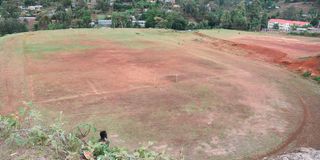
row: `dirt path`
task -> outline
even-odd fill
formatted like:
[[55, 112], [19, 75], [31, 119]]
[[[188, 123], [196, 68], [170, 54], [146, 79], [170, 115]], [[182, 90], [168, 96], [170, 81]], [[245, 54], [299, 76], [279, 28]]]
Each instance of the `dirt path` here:
[[[1, 46], [3, 47], [0, 52], [1, 57], [0, 62], [0, 101], [2, 105], [2, 109], [3, 113], [9, 113], [16, 110], [19, 106], [26, 96], [28, 96], [25, 75], [25, 59], [23, 51], [23, 39], [15, 37], [11, 37]], [[13, 54], [18, 50], [19, 54]]]
[[301, 122], [294, 132], [292, 132], [289, 136], [288, 134], [288, 138], [272, 150], [260, 155], [256, 155], [250, 158], [252, 159], [259, 160], [264, 158], [265, 157], [269, 157], [280, 153], [285, 151], [288, 146], [294, 142], [303, 131], [304, 127], [306, 126], [307, 122], [310, 117], [309, 113], [310, 111], [309, 106], [306, 104], [304, 99], [298, 94], [297, 95], [302, 105], [303, 111], [303, 117]]

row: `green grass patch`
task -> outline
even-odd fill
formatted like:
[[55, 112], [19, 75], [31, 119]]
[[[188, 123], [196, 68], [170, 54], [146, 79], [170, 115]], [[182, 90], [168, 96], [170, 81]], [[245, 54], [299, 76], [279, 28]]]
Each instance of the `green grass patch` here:
[[238, 36], [245, 35], [262, 35], [262, 33], [258, 32], [241, 31], [237, 30], [220, 29], [211, 29], [209, 30], [199, 30], [199, 32], [207, 35], [210, 36], [217, 38], [226, 39], [230, 38], [234, 38]]
[[107, 16], [104, 14], [98, 14], [97, 17], [98, 20], [105, 20]]
[[320, 83], [320, 76], [318, 76], [316, 77], [312, 78], [319, 83]]
[[30, 54], [37, 58], [42, 58], [45, 54], [57, 52], [68, 51], [82, 50], [94, 48], [92, 46], [88, 46], [77, 44], [67, 44], [69, 45], [61, 44], [27, 44], [24, 48], [24, 53], [26, 54]]
[[306, 78], [309, 78], [310, 77], [312, 73], [309, 71], [307, 71], [303, 73], [302, 76]]

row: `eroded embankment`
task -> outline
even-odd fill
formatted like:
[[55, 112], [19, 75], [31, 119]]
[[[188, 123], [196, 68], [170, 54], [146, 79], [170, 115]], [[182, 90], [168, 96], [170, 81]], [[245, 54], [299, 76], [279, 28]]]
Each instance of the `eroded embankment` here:
[[242, 50], [246, 52], [248, 57], [255, 59], [261, 60], [274, 63], [283, 65], [290, 69], [291, 70], [303, 72], [309, 71], [310, 72], [315, 76], [316, 76], [320, 75], [320, 55], [316, 56], [312, 56], [300, 59], [295, 59], [287, 55], [289, 54], [273, 48], [270, 48], [259, 45], [252, 44], [242, 43], [220, 39], [213, 37], [211, 37], [202, 33], [196, 32], [195, 34], [201, 37], [205, 38], [210, 39], [212, 44], [215, 45], [223, 44], [229, 46], [227, 47], [233, 48], [236, 50]]

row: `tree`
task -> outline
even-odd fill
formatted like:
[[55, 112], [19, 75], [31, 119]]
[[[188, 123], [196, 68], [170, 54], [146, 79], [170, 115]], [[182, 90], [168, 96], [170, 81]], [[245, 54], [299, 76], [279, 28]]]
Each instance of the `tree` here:
[[115, 28], [119, 28], [117, 27], [123, 28], [132, 26], [131, 25], [131, 23], [129, 14], [128, 14], [125, 12], [113, 12], [112, 15], [112, 26]]
[[209, 13], [207, 18], [208, 22], [208, 25], [212, 27], [215, 27], [220, 25], [220, 20], [223, 13], [221, 10], [217, 10], [219, 11], [211, 12]]
[[39, 22], [34, 25], [37, 25], [33, 27], [35, 27], [35, 30], [46, 29], [48, 29], [48, 25], [50, 24], [51, 20], [47, 14], [48, 13], [41, 13], [37, 16], [37, 21]]
[[268, 15], [269, 14], [265, 13], [262, 15], [261, 22], [261, 28], [267, 28], [268, 26]]
[[4, 19], [0, 20], [0, 36], [2, 36], [8, 34], [23, 32], [29, 31], [28, 30], [25, 24], [21, 23], [16, 19], [12, 18], [7, 18], [9, 19]]
[[36, 1], [34, 0], [24, 0], [23, 2], [25, 6], [35, 5], [36, 3]]
[[227, 29], [231, 27], [231, 22], [232, 24], [230, 12], [228, 11], [224, 11], [221, 17], [221, 18], [220, 22], [221, 20], [220, 26], [224, 28], [228, 28]]
[[279, 30], [277, 29], [279, 29], [279, 25], [280, 24], [276, 23], [273, 25], [273, 29]]
[[294, 20], [298, 20], [299, 18], [298, 19], [299, 12], [296, 8], [292, 6], [293, 7], [290, 7], [283, 11], [281, 17], [285, 19]]
[[161, 17], [154, 17], [155, 23], [155, 28], [166, 28], [168, 21], [165, 19]]
[[83, 7], [84, 8], [78, 8], [74, 11], [73, 18], [74, 16], [73, 23], [73, 27], [80, 28], [89, 28], [91, 27], [90, 24], [92, 20], [91, 19], [91, 14], [89, 10], [87, 8]]
[[97, 0], [97, 5], [94, 7], [98, 10], [105, 11], [103, 12], [109, 11], [110, 7], [110, 0]]
[[[55, 14], [53, 15], [52, 19], [56, 21], [55, 22], [60, 24], [65, 27], [61, 27], [63, 28], [67, 28], [67, 26], [69, 26], [71, 22], [72, 16], [71, 14], [67, 12], [67, 11], [64, 7], [63, 5], [59, 5], [56, 10]], [[59, 29], [61, 29], [60, 27]]]
[[70, 0], [60, 0], [60, 3], [65, 7], [70, 7], [72, 3], [72, 1]]
[[253, 1], [249, 1], [246, 5], [246, 10], [248, 21], [248, 29], [256, 31], [261, 29], [261, 14], [262, 10], [261, 3], [259, 0], [251, 0]]
[[[145, 21], [146, 19], [146, 26], [147, 28], [152, 27], [150, 28], [156, 27], [157, 24], [156, 17], [160, 17], [160, 19], [163, 15], [163, 13], [158, 9], [151, 9], [149, 10], [142, 15], [142, 17]], [[159, 22], [159, 19], [158, 20]]]
[[21, 12], [18, 6], [19, 6], [18, 1], [12, 0], [4, 0], [3, 2], [2, 0], [0, 11], [0, 15], [2, 15], [2, 17], [6, 19], [9, 18], [17, 18], [19, 17]]
[[238, 5], [236, 9], [231, 12], [231, 27], [234, 29], [240, 29], [244, 30], [247, 29], [247, 23], [246, 12], [244, 4], [243, 3], [239, 5]]
[[320, 21], [318, 18], [313, 18], [315, 19], [312, 19], [310, 23], [311, 25], [316, 27], [317, 26], [319, 25], [319, 21]]
[[193, 15], [195, 14], [197, 10], [196, 8], [197, 6], [196, 1], [192, 0], [186, 0], [188, 1], [183, 1], [182, 6], [181, 6], [183, 10], [186, 14]]
[[169, 15], [166, 16], [167, 24], [167, 28], [169, 28], [177, 30], [185, 30], [188, 24], [188, 21], [180, 14], [176, 12], [170, 12]]

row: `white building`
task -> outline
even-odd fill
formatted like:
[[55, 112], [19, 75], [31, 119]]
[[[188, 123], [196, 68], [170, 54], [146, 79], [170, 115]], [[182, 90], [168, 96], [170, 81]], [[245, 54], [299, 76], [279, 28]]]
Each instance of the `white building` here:
[[133, 25], [137, 24], [138, 25], [142, 28], [146, 27], [145, 26], [146, 21], [140, 20], [137, 21], [135, 20], [133, 21], [132, 22]]
[[279, 28], [277, 29], [288, 32], [289, 31], [292, 29], [292, 26], [302, 27], [311, 24], [308, 22], [299, 21], [295, 21], [280, 19], [270, 19], [268, 22], [268, 29], [275, 29], [275, 25], [278, 25]]

